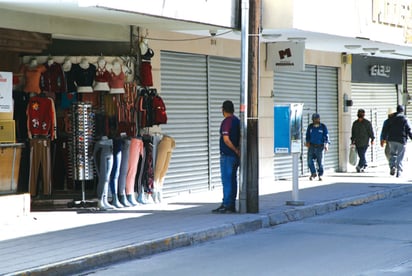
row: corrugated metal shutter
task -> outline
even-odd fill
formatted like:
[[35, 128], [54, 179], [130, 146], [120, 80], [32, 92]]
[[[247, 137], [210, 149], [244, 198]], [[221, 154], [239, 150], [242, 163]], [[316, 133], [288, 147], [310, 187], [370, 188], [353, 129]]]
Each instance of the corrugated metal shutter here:
[[333, 67], [317, 67], [317, 110], [321, 117], [321, 121], [327, 126], [331, 143], [328, 152], [325, 153], [324, 167], [326, 171], [337, 171], [339, 167], [339, 142], [338, 137], [339, 133], [338, 122], [338, 91], [337, 72], [337, 68]]
[[387, 111], [389, 107], [396, 108], [397, 102], [397, 92], [395, 84], [387, 84], [357, 83], [353, 83], [351, 87], [352, 91], [352, 95], [353, 105], [351, 109], [351, 114], [352, 122], [357, 119], [357, 110], [360, 108], [364, 109], [366, 113], [366, 118], [371, 121], [374, 129], [376, 139], [375, 144], [369, 148], [366, 156], [369, 166], [376, 166], [378, 165], [387, 164], [383, 148], [380, 147], [379, 140], [382, 127], [384, 121], [387, 117]]
[[221, 107], [223, 101], [230, 100], [234, 103], [235, 109], [235, 113], [239, 118], [240, 94], [240, 74], [241, 76], [240, 68], [241, 64], [239, 59], [228, 59], [217, 57], [209, 57], [209, 80], [210, 110], [210, 158], [211, 177], [210, 181], [212, 190], [215, 186], [221, 187], [220, 172], [219, 131], [221, 122], [223, 118]]
[[[311, 117], [312, 113], [317, 112], [321, 115], [321, 120], [328, 128], [332, 144], [329, 151], [325, 156], [325, 170], [330, 170], [335, 171], [338, 167], [339, 150], [338, 145], [338, 100], [337, 69], [333, 67], [323, 67], [310, 65], [306, 65], [305, 72], [274, 72], [274, 105], [289, 103], [304, 103], [302, 134], [303, 142], [308, 124], [312, 122]], [[292, 177], [292, 156], [281, 156], [276, 155], [274, 159], [274, 165], [275, 179], [287, 179]], [[300, 175], [308, 174], [309, 170], [307, 166], [307, 148], [302, 145], [302, 152], [300, 160]]]
[[173, 152], [171, 160], [165, 180], [164, 192], [169, 195], [185, 191], [208, 189], [209, 181], [209, 161], [208, 140], [207, 71], [207, 62], [205, 56], [161, 51], [161, 84], [162, 88], [161, 95], [166, 105], [168, 120], [167, 124], [161, 125], [163, 133], [169, 135], [175, 139], [176, 143], [176, 147]]
[[164, 190], [166, 195], [171, 195], [186, 192], [208, 190], [221, 185], [220, 176], [219, 129], [223, 119], [221, 107], [224, 100], [229, 99], [233, 101], [237, 114], [240, 102], [240, 60], [189, 54], [161, 51], [161, 78], [162, 90], [161, 95], [166, 104], [168, 119], [168, 123], [162, 126], [162, 132], [169, 135], [175, 139], [176, 144], [165, 180]]
[[[406, 90], [411, 97], [412, 95], [412, 63], [410, 62], [408, 62], [406, 68], [407, 73], [406, 74]], [[408, 103], [407, 107], [406, 105], [406, 112], [407, 116], [411, 117], [412, 111], [412, 104], [411, 104]], [[410, 99], [408, 102], [412, 102]]]

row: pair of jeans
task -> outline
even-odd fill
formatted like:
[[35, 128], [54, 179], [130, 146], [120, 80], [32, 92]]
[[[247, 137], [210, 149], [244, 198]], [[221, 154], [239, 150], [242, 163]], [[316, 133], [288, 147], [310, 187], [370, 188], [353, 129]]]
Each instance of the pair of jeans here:
[[310, 169], [312, 175], [316, 174], [315, 161], [316, 161], [318, 169], [317, 171], [319, 176], [322, 176], [324, 172], [324, 166], [323, 168], [324, 158], [324, 146], [320, 146], [316, 147], [311, 145], [308, 149], [308, 161], [307, 159], [309, 169]]
[[389, 140], [390, 155], [389, 164], [390, 168], [396, 167], [395, 168], [400, 172], [404, 171], [403, 170], [402, 162], [404, 157], [406, 146], [407, 145], [398, 142], [390, 141]]
[[230, 208], [234, 208], [236, 200], [238, 187], [237, 180], [237, 173], [240, 161], [238, 157], [229, 155], [225, 155], [221, 154], [220, 159], [221, 179], [223, 187], [223, 206]]
[[367, 163], [365, 155], [367, 150], [369, 146], [367, 145], [365, 146], [356, 146], [356, 147], [358, 154], [359, 158], [358, 167], [361, 168], [365, 168], [367, 165]]

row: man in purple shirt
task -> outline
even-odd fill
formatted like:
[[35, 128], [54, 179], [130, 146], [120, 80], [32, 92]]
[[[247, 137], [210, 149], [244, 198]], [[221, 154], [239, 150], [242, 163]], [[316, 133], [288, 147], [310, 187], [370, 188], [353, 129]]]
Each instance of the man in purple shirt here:
[[224, 118], [220, 127], [220, 157], [221, 179], [223, 187], [223, 198], [221, 206], [211, 212], [216, 213], [233, 213], [237, 211], [235, 205], [237, 194], [237, 173], [240, 161], [240, 152], [239, 148], [240, 144], [240, 119], [234, 115], [234, 106], [232, 101], [226, 100], [222, 106], [222, 111]]

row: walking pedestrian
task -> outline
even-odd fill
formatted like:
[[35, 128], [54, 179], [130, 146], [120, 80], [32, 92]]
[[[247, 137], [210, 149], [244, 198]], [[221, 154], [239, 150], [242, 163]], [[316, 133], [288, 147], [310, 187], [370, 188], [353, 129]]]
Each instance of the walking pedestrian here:
[[382, 130], [382, 136], [387, 137], [387, 141], [389, 145], [390, 153], [389, 165], [390, 169], [390, 175], [395, 175], [396, 172], [396, 177], [400, 177], [403, 170], [402, 162], [403, 160], [406, 148], [406, 145], [408, 138], [412, 139], [412, 133], [410, 125], [407, 117], [403, 114], [404, 110], [403, 106], [399, 105], [398, 104], [396, 112], [393, 117], [390, 118], [385, 126]]
[[351, 132], [351, 143], [355, 145], [356, 147], [359, 159], [358, 165], [356, 167], [356, 172], [364, 172], [367, 166], [367, 163], [365, 155], [370, 143], [373, 146], [375, 137], [371, 122], [365, 118], [365, 109], [359, 109], [357, 113], [358, 119], [353, 122]]
[[[309, 179], [313, 181], [318, 175], [320, 182], [324, 173], [324, 152], [328, 151], [329, 141], [329, 137], [328, 130], [325, 124], [320, 122], [320, 116], [317, 112], [312, 115], [312, 123], [309, 124], [306, 133], [306, 142], [305, 144], [308, 149], [308, 154], [307, 158], [308, 166], [311, 172]], [[315, 160], [317, 164], [317, 171], [315, 165]]]
[[[389, 163], [390, 157], [390, 152], [389, 145], [387, 142], [387, 137], [384, 137], [383, 134], [384, 134], [383, 131], [381, 131], [380, 142], [381, 147], [385, 147], [384, 152], [387, 160]], [[389, 121], [389, 118], [393, 117], [396, 113], [396, 109], [392, 108], [389, 108], [387, 112], [387, 114], [388, 118], [383, 122], [382, 130], [383, 130]]]
[[238, 117], [234, 115], [234, 106], [232, 101], [227, 100], [223, 102], [222, 109], [222, 113], [224, 117], [220, 127], [220, 160], [221, 178], [223, 189], [223, 198], [221, 206], [211, 212], [216, 213], [233, 213], [237, 211], [235, 205], [238, 187], [237, 180], [237, 173], [240, 162], [240, 121]]

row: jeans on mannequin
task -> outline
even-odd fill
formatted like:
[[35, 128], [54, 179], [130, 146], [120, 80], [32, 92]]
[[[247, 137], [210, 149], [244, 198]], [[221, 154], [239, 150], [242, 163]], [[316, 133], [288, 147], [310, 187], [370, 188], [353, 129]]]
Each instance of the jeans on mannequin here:
[[95, 162], [95, 167], [98, 178], [97, 194], [98, 198], [98, 208], [105, 210], [106, 209], [112, 209], [115, 207], [108, 203], [108, 193], [110, 177], [111, 172], [113, 164], [113, 143], [111, 139], [103, 138], [99, 141], [97, 141], [94, 147], [93, 155]]

